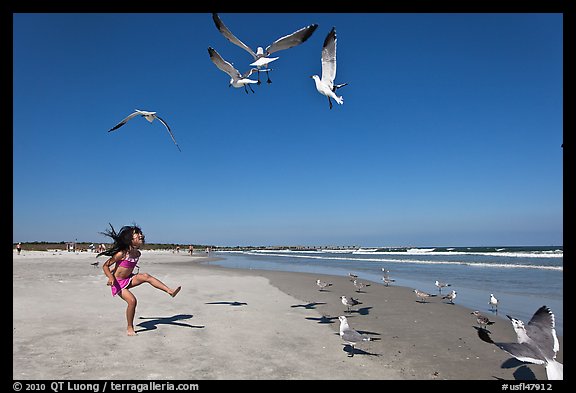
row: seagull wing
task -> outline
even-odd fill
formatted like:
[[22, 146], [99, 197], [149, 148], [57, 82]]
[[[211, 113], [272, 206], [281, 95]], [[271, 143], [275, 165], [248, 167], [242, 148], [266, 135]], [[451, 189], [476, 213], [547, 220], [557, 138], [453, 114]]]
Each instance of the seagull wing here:
[[542, 353], [537, 348], [530, 344], [526, 343], [518, 344], [520, 343], [493, 343], [497, 346], [512, 356], [521, 361], [528, 362], [536, 364], [545, 364], [547, 363]]
[[549, 359], [554, 359], [559, 349], [559, 343], [555, 329], [555, 320], [552, 311], [547, 306], [543, 306], [537, 310], [526, 326], [526, 333], [540, 348]]
[[546, 364], [548, 363], [539, 349], [529, 343], [502, 343], [494, 342], [486, 330], [477, 327], [478, 336], [484, 341], [495, 345], [515, 358], [521, 361], [537, 364]]
[[231, 32], [224, 24], [217, 14], [218, 13], [212, 13], [212, 17], [215, 24], [217, 28], [224, 36], [227, 39], [234, 44], [245, 50], [252, 55], [255, 60], [259, 59], [258, 58], [255, 52], [249, 47], [232, 34]]
[[141, 111], [137, 111], [131, 114], [116, 125], [107, 132], [109, 132], [113, 131], [119, 128], [125, 124], [128, 121], [134, 117], [142, 113], [139, 112]]
[[349, 329], [345, 329], [342, 333], [341, 336], [343, 340], [348, 342], [355, 343], [363, 341], [368, 341], [371, 339], [367, 336], [365, 336], [361, 334], [355, 330], [351, 328], [347, 328]]
[[334, 26], [327, 36], [324, 42], [322, 52], [322, 75], [321, 79], [323, 83], [327, 85], [331, 90], [333, 87], [333, 82], [335, 78], [336, 72], [336, 40], [337, 42], [336, 34]]
[[258, 71], [258, 69], [252, 68], [250, 69], [240, 76], [244, 79], [244, 78], [248, 78], [251, 74]]
[[173, 141], [177, 147], [180, 152], [181, 150], [174, 137], [169, 126], [168, 125], [162, 118], [157, 115], [155, 115], [155, 119], [156, 117], [166, 128]]
[[241, 77], [239, 71], [234, 68], [231, 63], [224, 60], [215, 49], [209, 47], [208, 50], [210, 57], [213, 63], [222, 71], [228, 74], [232, 78], [237, 79]]
[[280, 38], [267, 47], [266, 50], [267, 55], [271, 54], [275, 52], [293, 47], [303, 43], [314, 33], [318, 26], [317, 24], [313, 24], [306, 27], [300, 29], [290, 34]]

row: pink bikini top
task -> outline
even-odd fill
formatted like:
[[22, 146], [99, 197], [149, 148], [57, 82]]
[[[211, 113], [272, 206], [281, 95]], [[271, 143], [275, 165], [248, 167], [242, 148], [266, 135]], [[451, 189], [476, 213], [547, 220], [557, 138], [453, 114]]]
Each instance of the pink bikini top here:
[[128, 257], [124, 259], [120, 261], [119, 262], [119, 266], [127, 268], [132, 268], [136, 267], [139, 259], [139, 257], [134, 258]]

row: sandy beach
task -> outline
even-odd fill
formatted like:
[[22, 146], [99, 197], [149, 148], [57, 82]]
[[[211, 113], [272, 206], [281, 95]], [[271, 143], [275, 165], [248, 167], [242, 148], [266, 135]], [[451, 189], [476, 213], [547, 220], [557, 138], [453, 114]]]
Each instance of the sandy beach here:
[[[212, 265], [206, 255], [191, 256], [184, 253], [144, 251], [139, 263], [141, 272], [150, 273], [171, 287], [183, 286], [175, 299], [145, 283], [132, 290], [138, 300], [135, 322], [137, 337], [126, 336], [125, 301], [112, 297], [101, 267], [106, 257], [95, 258], [93, 253], [23, 251], [21, 255], [13, 255], [13, 379], [90, 380], [265, 380], [351, 379], [356, 380], [547, 380], [544, 366], [520, 363], [498, 348], [479, 339], [475, 328], [476, 320], [469, 308], [449, 304], [437, 297], [424, 304], [418, 302], [411, 288], [373, 284], [358, 293], [348, 277], [270, 271], [227, 269]], [[351, 358], [350, 347], [339, 338], [339, 315], [347, 315], [351, 327], [376, 339], [358, 345]], [[516, 337], [510, 323], [499, 320], [489, 328], [495, 341], [514, 342]], [[363, 302], [348, 313], [339, 299], [341, 295], [351, 296]], [[321, 292], [315, 283], [318, 278], [333, 284]], [[563, 363], [563, 338], [559, 336], [560, 350], [557, 359]], [[98, 260], [101, 266], [91, 266]]]

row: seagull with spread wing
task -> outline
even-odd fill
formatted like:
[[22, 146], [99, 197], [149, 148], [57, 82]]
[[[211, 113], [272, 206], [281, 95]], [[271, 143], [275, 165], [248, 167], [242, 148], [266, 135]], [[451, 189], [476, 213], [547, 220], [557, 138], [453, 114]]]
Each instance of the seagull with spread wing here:
[[563, 364], [558, 362], [556, 358], [559, 348], [559, 343], [555, 329], [555, 320], [554, 315], [548, 306], [542, 306], [535, 312], [530, 321], [526, 325], [520, 320], [507, 315], [511, 322], [517, 336], [517, 343], [504, 343], [494, 342], [489, 335], [484, 329], [478, 329], [478, 335], [484, 341], [494, 344], [498, 347], [517, 359], [526, 362], [544, 365], [546, 369], [547, 376], [549, 380], [559, 380], [563, 379]]
[[143, 117], [151, 123], [157, 118], [166, 128], [169, 134], [179, 151], [181, 150], [174, 137], [170, 128], [167, 123], [154, 112], [146, 111], [135, 109], [135, 112], [131, 114], [116, 125], [107, 132], [114, 131], [121, 127], [125, 124], [131, 119], [139, 115]]
[[236, 88], [244, 87], [246, 93], [248, 94], [247, 85], [254, 94], [254, 91], [250, 85], [258, 82], [249, 78], [249, 76], [257, 70], [253, 68], [241, 75], [238, 70], [234, 68], [232, 64], [223, 59], [217, 51], [211, 47], [209, 47], [208, 50], [211, 61], [222, 71], [228, 74], [231, 78], [229, 83], [229, 87], [232, 86]]
[[255, 52], [235, 36], [232, 33], [221, 20], [217, 13], [212, 13], [213, 20], [217, 28], [224, 37], [234, 44], [247, 51], [253, 57], [255, 61], [249, 65], [257, 67], [258, 79], [257, 83], [260, 84], [259, 71], [266, 71], [268, 79], [266, 83], [271, 83], [268, 66], [272, 62], [278, 59], [278, 57], [269, 57], [272, 53], [294, 47], [306, 41], [311, 36], [318, 26], [317, 24], [313, 24], [300, 29], [288, 35], [282, 37], [275, 41], [264, 49], [259, 46]]
[[343, 96], [336, 96], [336, 90], [348, 84], [346, 83], [334, 85], [334, 81], [336, 74], [336, 44], [337, 40], [335, 27], [334, 26], [325, 39], [323, 46], [321, 59], [322, 69], [322, 74], [320, 78], [317, 74], [310, 77], [313, 78], [318, 92], [328, 98], [330, 110], [333, 107], [331, 98], [341, 105], [343, 104]]

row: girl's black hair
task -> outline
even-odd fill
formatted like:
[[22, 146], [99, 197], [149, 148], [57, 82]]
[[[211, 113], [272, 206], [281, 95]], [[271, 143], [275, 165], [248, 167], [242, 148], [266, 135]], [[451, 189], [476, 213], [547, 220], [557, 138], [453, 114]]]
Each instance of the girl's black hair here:
[[123, 226], [117, 234], [113, 227], [109, 222], [109, 224], [111, 229], [109, 231], [108, 229], [100, 233], [109, 237], [113, 239], [114, 243], [113, 243], [112, 247], [96, 255], [97, 258], [101, 255], [112, 256], [119, 251], [125, 251], [129, 250], [132, 243], [133, 233], [142, 234], [141, 228], [136, 225], [127, 226]]

